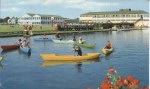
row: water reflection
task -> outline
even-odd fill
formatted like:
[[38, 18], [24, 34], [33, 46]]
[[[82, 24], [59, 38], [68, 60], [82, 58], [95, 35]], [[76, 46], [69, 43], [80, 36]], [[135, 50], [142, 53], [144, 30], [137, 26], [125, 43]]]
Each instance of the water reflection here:
[[28, 53], [25, 53], [20, 50], [18, 52], [19, 55], [24, 55], [28, 57], [29, 59], [31, 56], [31, 48]]
[[108, 54], [103, 54], [102, 52], [102, 56], [107, 60], [111, 59], [110, 58], [110, 55], [115, 51], [112, 52]]
[[77, 64], [77, 68], [80, 69], [79, 67], [81, 67], [81, 64], [85, 63], [89, 63], [98, 62], [100, 61], [99, 58], [95, 58], [97, 59], [84, 60], [70, 61], [45, 61], [40, 64], [41, 67], [45, 67], [54, 66], [60, 65], [71, 64]]
[[0, 53], [2, 54], [6, 54], [6, 53], [18, 51], [18, 49], [14, 49], [5, 51], [4, 50]]
[[82, 62], [80, 62], [76, 64], [75, 67], [76, 68], [78, 73], [82, 73], [82, 68], [81, 70], [82, 64]]

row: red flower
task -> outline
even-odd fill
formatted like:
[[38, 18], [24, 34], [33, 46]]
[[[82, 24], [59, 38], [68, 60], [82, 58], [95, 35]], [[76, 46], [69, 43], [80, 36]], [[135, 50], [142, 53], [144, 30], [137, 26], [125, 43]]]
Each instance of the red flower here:
[[132, 81], [134, 80], [134, 77], [129, 75], [130, 76], [127, 76], [126, 80], [131, 82]]
[[113, 72], [114, 71], [113, 67], [109, 67], [108, 70], [108, 72]]

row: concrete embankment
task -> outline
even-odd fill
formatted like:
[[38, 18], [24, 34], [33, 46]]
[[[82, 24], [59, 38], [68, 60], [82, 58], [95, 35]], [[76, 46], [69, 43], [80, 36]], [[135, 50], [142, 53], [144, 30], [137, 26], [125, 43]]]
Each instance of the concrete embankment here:
[[[98, 32], [111, 31], [118, 31], [114, 29], [115, 30], [109, 29], [98, 29], [96, 30], [86, 30], [74, 31], [76, 30], [72, 31], [61, 31], [49, 30], [45, 31], [47, 30], [43, 31], [34, 31], [33, 29], [33, 36], [36, 35], [41, 35], [45, 34], [49, 35], [58, 33], [62, 34], [65, 34], [70, 33], [68, 34], [73, 33], [85, 33], [94, 32]], [[24, 31], [17, 31], [13, 32], [0, 32], [0, 37], [11, 37], [24, 36]], [[130, 28], [132, 29], [124, 30], [125, 31], [137, 30], [136, 28], [135, 28]], [[143, 30], [141, 29], [137, 29], [139, 30]]]
[[[33, 35], [41, 35], [45, 34], [49, 35], [59, 33], [63, 34], [72, 33], [83, 33], [96, 32], [106, 31], [110, 31], [110, 29], [105, 29], [103, 30], [89, 30], [75, 31], [53, 31], [55, 30], [47, 31], [33, 31]], [[0, 37], [13, 37], [20, 36], [24, 36], [24, 32], [22, 31], [18, 31], [20, 32], [0, 32]], [[112, 30], [111, 29], [111, 31], [112, 31]]]

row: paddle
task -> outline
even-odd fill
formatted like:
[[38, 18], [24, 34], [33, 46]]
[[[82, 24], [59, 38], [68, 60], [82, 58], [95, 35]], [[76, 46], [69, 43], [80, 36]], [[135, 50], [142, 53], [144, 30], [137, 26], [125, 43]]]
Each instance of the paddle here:
[[3, 59], [0, 55], [0, 63]]

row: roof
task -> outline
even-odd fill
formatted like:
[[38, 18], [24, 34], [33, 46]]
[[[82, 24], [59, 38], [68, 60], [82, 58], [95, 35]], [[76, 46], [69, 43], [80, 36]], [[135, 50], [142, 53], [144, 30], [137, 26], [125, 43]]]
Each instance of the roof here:
[[116, 11], [104, 12], [90, 12], [83, 14], [79, 15], [81, 16], [86, 15], [99, 15], [112, 14], [147, 14], [149, 13], [141, 10], [136, 10], [132, 11], [128, 10], [118, 10], [120, 11]]
[[38, 15], [42, 17], [59, 17], [64, 18], [58, 15], [51, 15], [39, 14], [27, 13], [27, 14], [31, 16]]

